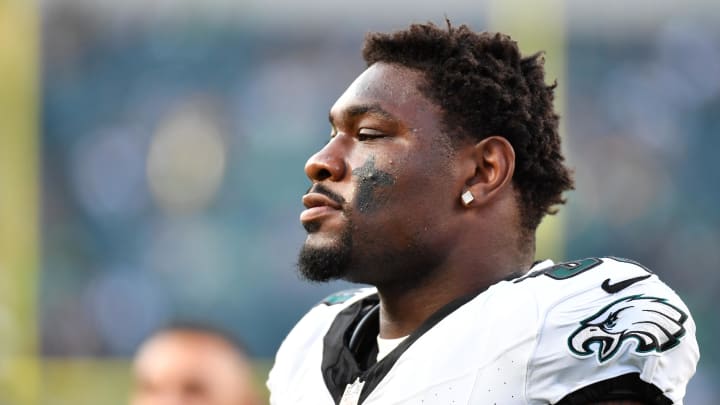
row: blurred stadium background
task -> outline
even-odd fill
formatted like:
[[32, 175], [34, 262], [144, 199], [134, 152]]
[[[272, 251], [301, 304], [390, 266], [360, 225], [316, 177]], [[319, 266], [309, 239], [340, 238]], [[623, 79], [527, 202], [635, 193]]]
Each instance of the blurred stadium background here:
[[557, 77], [566, 146], [578, 185], [562, 215], [543, 225], [540, 255], [557, 259], [604, 255], [631, 257], [649, 266], [685, 298], [698, 323], [702, 358], [686, 404], [716, 404], [720, 394], [720, 328], [715, 301], [720, 294], [720, 97], [720, 3], [711, 1], [469, 1], [453, 0], [434, 5], [406, 0], [392, 2], [371, 0], [360, 3], [231, 0], [188, 1], [1, 0], [0, 15], [0, 404], [125, 404], [127, 399], [129, 359], [140, 341], [154, 329], [173, 319], [202, 320], [229, 329], [246, 341], [257, 361], [260, 384], [283, 336], [310, 306], [343, 284], [313, 285], [300, 282], [294, 272], [295, 255], [304, 235], [298, 222], [300, 196], [309, 185], [302, 170], [306, 158], [328, 138], [327, 111], [334, 100], [364, 67], [359, 52], [364, 32], [401, 28], [412, 22], [443, 21], [445, 14], [456, 24], [510, 33], [528, 53], [546, 49], [550, 82]]

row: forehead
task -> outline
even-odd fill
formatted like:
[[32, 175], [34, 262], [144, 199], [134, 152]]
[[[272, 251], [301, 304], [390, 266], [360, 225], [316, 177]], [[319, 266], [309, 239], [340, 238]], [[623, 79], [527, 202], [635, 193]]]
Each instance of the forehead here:
[[335, 121], [350, 115], [356, 115], [360, 112], [382, 110], [402, 121], [410, 123], [429, 120], [436, 121], [440, 118], [440, 108], [423, 94], [420, 89], [426, 82], [422, 72], [398, 65], [379, 62], [369, 67], [353, 81], [332, 107], [330, 113], [331, 120]]
[[213, 336], [189, 333], [177, 333], [173, 332], [159, 335], [153, 338], [141, 349], [136, 364], [136, 371], [142, 374], [157, 374], [161, 375], [171, 370], [180, 371], [207, 372], [213, 372], [227, 369], [234, 362], [236, 355], [228, 344]]

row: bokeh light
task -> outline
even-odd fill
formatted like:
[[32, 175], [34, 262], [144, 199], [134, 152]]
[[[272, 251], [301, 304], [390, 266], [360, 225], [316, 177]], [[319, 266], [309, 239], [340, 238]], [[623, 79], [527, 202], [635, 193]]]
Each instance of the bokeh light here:
[[161, 122], [151, 141], [147, 161], [147, 176], [149, 186], [156, 203], [168, 213], [186, 213], [201, 209], [213, 200], [221, 184], [226, 166], [225, 135], [210, 110], [198, 107], [193, 103], [189, 103], [172, 110]]

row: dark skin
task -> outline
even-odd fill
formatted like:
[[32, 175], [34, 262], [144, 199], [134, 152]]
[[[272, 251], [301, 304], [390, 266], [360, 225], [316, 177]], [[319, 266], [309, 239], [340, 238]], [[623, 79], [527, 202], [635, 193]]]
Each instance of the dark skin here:
[[[319, 193], [309, 192], [302, 200], [308, 209], [301, 214], [302, 223], [313, 230], [307, 236], [306, 247], [328, 248], [337, 244], [341, 234], [349, 228], [352, 238], [352, 257], [343, 279], [376, 285], [380, 299], [380, 338], [398, 338], [412, 333], [433, 313], [456, 298], [480, 291], [518, 271], [530, 269], [534, 255], [534, 240], [524, 237], [520, 223], [520, 213], [512, 180], [515, 164], [515, 153], [508, 141], [500, 136], [489, 136], [479, 142], [467, 140], [451, 143], [445, 133], [442, 110], [418, 90], [424, 83], [423, 73], [400, 66], [377, 62], [356, 79], [332, 107], [330, 114], [332, 129], [331, 140], [307, 162], [305, 170], [313, 185], [320, 184], [342, 198], [343, 204], [334, 203]], [[461, 203], [460, 196], [469, 189], [475, 198], [467, 207]], [[600, 403], [631, 405], [638, 402], [615, 402]]]

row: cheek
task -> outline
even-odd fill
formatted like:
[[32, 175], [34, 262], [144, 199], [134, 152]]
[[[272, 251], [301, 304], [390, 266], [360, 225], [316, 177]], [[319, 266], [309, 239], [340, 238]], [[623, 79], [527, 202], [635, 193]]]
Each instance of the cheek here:
[[431, 232], [442, 232], [448, 220], [458, 209], [460, 198], [459, 194], [455, 195], [453, 176], [449, 172], [445, 159], [442, 161], [425, 159], [416, 161], [415, 164], [402, 173], [398, 174], [397, 181], [394, 187], [392, 197], [399, 207], [398, 215], [402, 217], [404, 223], [413, 230], [415, 235]]
[[374, 174], [370, 176], [359, 180], [357, 190], [355, 201], [355, 206], [358, 211], [363, 214], [369, 214], [387, 206], [393, 193], [393, 187], [395, 183], [395, 179], [384, 174]]
[[359, 212], [363, 214], [369, 214], [387, 205], [390, 196], [396, 182], [396, 174], [387, 170], [385, 166], [389, 164], [387, 161], [382, 168], [376, 167], [375, 156], [370, 156], [362, 165], [351, 172], [356, 182], [356, 190], [354, 198], [354, 208]]
[[[352, 206], [360, 214], [378, 214], [380, 210], [389, 210], [393, 216], [407, 217], [418, 209], [424, 216], [428, 209], [441, 203], [443, 207], [448, 200], [448, 195], [452, 184], [449, 161], [446, 155], [436, 150], [441, 148], [422, 147], [409, 149], [377, 158], [373, 155], [369, 155], [352, 172], [355, 187]], [[405, 220], [412, 219], [416, 221], [420, 218], [405, 218]]]

